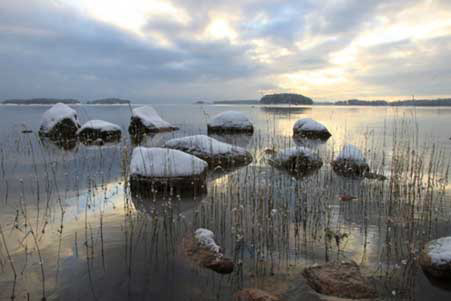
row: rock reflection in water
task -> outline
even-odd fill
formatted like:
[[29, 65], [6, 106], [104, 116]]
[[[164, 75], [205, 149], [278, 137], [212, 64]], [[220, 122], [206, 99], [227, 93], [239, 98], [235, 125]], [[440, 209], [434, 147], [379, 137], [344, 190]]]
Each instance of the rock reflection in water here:
[[56, 150], [60, 150], [76, 152], [78, 150], [79, 144], [78, 140], [74, 138], [75, 139], [53, 139], [46, 137], [42, 136], [40, 137], [42, 145], [42, 146], [51, 152]]

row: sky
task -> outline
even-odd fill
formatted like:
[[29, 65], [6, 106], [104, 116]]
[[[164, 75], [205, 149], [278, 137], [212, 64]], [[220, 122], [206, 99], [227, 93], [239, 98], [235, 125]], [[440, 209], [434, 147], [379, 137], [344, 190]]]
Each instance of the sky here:
[[176, 103], [203, 100], [257, 99], [268, 93], [300, 93], [319, 101], [352, 99], [378, 99], [435, 98], [451, 96], [451, 0], [323, 0], [267, 0], [213, 1], [191, 0], [0, 0], [0, 99], [42, 97], [89, 99], [116, 97], [151, 103]]

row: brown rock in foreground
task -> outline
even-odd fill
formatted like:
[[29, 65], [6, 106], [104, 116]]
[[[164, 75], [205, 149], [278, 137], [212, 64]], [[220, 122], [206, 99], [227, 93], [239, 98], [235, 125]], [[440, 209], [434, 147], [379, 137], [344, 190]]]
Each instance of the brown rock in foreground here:
[[234, 264], [232, 260], [224, 256], [221, 252], [217, 252], [206, 246], [198, 242], [198, 241], [194, 236], [190, 235], [190, 236], [183, 238], [183, 246], [185, 254], [191, 261], [198, 265], [202, 267], [208, 268], [218, 273], [223, 274], [228, 274], [233, 272], [234, 268]]
[[247, 288], [241, 290], [234, 294], [233, 299], [233, 301], [280, 301], [280, 298], [279, 298], [268, 293], [262, 290], [253, 288]]
[[375, 298], [377, 295], [375, 289], [369, 284], [368, 279], [361, 274], [359, 266], [354, 262], [344, 262], [342, 263], [329, 263], [322, 265], [314, 266], [306, 268], [303, 272], [303, 275], [312, 288], [319, 293], [342, 298], [357, 299]]

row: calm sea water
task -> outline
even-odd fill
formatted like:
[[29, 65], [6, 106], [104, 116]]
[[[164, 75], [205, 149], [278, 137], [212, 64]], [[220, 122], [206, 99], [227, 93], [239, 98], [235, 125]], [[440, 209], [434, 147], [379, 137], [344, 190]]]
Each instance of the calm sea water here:
[[[415, 258], [422, 243], [430, 239], [451, 234], [451, 206], [449, 177], [446, 172], [451, 152], [451, 108], [404, 108], [319, 106], [309, 107], [292, 107], [165, 105], [154, 106], [163, 118], [179, 127], [179, 131], [149, 136], [139, 143], [149, 146], [161, 146], [167, 139], [206, 132], [207, 117], [226, 110], [243, 111], [254, 124], [256, 131], [253, 135], [215, 136], [221, 140], [247, 148], [255, 158], [250, 165], [228, 172], [212, 172], [209, 177], [207, 194], [187, 199], [171, 196], [171, 201], [132, 196], [127, 188], [126, 173], [133, 144], [128, 137], [127, 130], [131, 114], [128, 106], [82, 106], [75, 107], [81, 120], [102, 119], [122, 126], [124, 137], [120, 143], [100, 147], [75, 144], [66, 150], [48, 141], [41, 141], [37, 135], [42, 114], [48, 106], [0, 106], [0, 223], [2, 232], [0, 252], [0, 300], [12, 299], [92, 300], [229, 300], [234, 291], [242, 287], [260, 287], [281, 295], [284, 300], [318, 300], [301, 280], [300, 273], [305, 266], [330, 260], [355, 260], [378, 285], [383, 299], [450, 300], [451, 292], [445, 287], [430, 282], [416, 264]], [[401, 191], [396, 202], [391, 201], [390, 179], [384, 182], [338, 177], [331, 169], [329, 163], [342, 146], [348, 143], [355, 144], [363, 150], [373, 170], [390, 177], [398, 149], [424, 156], [425, 170], [430, 165], [435, 172], [433, 195], [419, 192], [416, 197]], [[241, 263], [233, 274], [225, 277], [192, 265], [183, 254], [181, 239], [199, 226], [211, 228], [228, 256]], [[278, 149], [306, 143], [320, 154], [325, 163], [320, 171], [306, 178], [295, 178], [268, 165], [263, 154], [266, 148]], [[292, 140], [292, 127], [296, 119], [310, 117], [325, 124], [333, 135], [326, 143]], [[325, 231], [347, 234], [343, 244], [337, 245], [326, 240]], [[359, 197], [357, 202], [341, 203], [336, 196], [344, 193]], [[32, 129], [33, 133], [22, 133], [22, 129]]]

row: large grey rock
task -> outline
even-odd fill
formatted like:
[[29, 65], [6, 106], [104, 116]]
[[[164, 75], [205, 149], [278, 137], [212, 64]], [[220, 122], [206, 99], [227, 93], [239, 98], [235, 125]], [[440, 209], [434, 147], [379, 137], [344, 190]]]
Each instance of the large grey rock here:
[[443, 237], [435, 240], [433, 240], [426, 244], [421, 253], [419, 258], [419, 262], [423, 270], [428, 274], [436, 278], [451, 279], [451, 236], [447, 237]]

